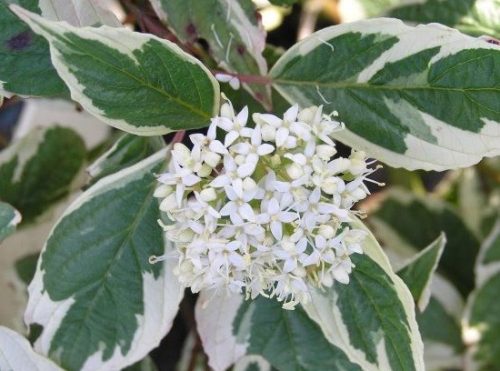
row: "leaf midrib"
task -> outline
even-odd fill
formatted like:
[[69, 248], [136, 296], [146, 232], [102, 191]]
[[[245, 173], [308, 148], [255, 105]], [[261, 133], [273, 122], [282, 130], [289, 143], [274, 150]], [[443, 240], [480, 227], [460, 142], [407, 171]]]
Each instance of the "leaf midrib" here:
[[[63, 35], [54, 34], [52, 30], [48, 29], [49, 33], [56, 39], [60, 38], [60, 41], [71, 45], [75, 49], [104, 65], [116, 71], [137, 82], [145, 87], [155, 91], [169, 100], [173, 101], [178, 104], [197, 115], [205, 119], [210, 118], [210, 115], [203, 111], [202, 111], [180, 99], [170, 94], [165, 90], [159, 88], [152, 85], [147, 81], [135, 76], [127, 71], [119, 68], [112, 64], [94, 55], [86, 49], [76, 44]], [[106, 45], [99, 40], [94, 40], [100, 43], [107, 47]], [[67, 31], [69, 32], [79, 36], [75, 32]], [[132, 57], [127, 55], [127, 58], [132, 59]], [[134, 50], [139, 50], [134, 48], [131, 52], [132, 54]], [[168, 68], [166, 72], [170, 72]]]

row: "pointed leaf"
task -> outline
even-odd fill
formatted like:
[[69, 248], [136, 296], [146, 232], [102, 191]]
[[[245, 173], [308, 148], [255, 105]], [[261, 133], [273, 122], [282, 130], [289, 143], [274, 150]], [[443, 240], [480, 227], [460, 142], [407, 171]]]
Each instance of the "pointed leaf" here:
[[165, 147], [165, 143], [161, 137], [142, 137], [129, 134], [125, 134], [118, 139], [111, 148], [96, 160], [87, 170], [91, 178], [91, 185], [103, 177], [109, 175], [122, 169], [130, 166], [144, 159]]
[[437, 267], [446, 243], [446, 237], [442, 232], [439, 237], [428, 246], [416, 255], [403, 267], [397, 271], [398, 276], [406, 283], [420, 311], [424, 311], [429, 301], [431, 293], [430, 286], [434, 273]]
[[459, 33], [455, 30], [437, 25], [408, 26], [395, 19], [374, 19], [335, 26], [316, 32], [287, 51], [271, 70], [273, 85], [288, 101], [305, 106], [323, 104], [327, 113], [337, 110], [347, 129], [335, 133], [339, 140], [355, 148], [364, 150], [370, 155], [392, 166], [410, 169], [442, 170], [473, 165], [485, 156], [500, 155], [500, 112], [497, 102], [499, 90], [497, 82], [500, 78], [500, 47]]
[[406, 4], [400, 3], [386, 13], [389, 16], [401, 19], [405, 21], [419, 23], [428, 23], [435, 22], [459, 29], [463, 32], [476, 36], [487, 35], [498, 38], [500, 37], [500, 0], [427, 0], [423, 2], [417, 2]]
[[35, 371], [63, 371], [58, 366], [48, 359], [34, 352], [28, 341], [19, 334], [5, 327], [0, 326], [0, 370], [5, 370], [20, 371], [24, 370]]
[[464, 306], [464, 302], [458, 290], [448, 281], [443, 277], [436, 273], [433, 280], [431, 289], [432, 295], [428, 305], [424, 312], [417, 314], [417, 319], [424, 342], [424, 357], [427, 369], [431, 370], [444, 369], [462, 369], [466, 356], [466, 349], [462, 337], [462, 319]]
[[43, 330], [35, 345], [36, 350], [52, 358], [65, 368], [73, 370], [98, 370], [121, 369], [141, 359], [152, 349], [157, 346], [169, 329], [176, 314], [183, 291], [172, 272], [172, 263], [151, 265], [147, 259], [152, 255], [160, 255], [171, 247], [156, 222], [160, 217], [158, 201], [152, 195], [156, 186], [156, 179], [153, 174], [161, 171], [165, 163], [167, 150], [162, 151], [128, 168], [102, 179], [75, 200], [55, 226], [46, 243], [33, 280], [29, 288], [29, 301], [25, 317], [26, 323], [43, 325]]
[[260, 297], [254, 300], [244, 300], [242, 296], [221, 294], [215, 295], [211, 292], [202, 292], [196, 307], [196, 318], [199, 332], [205, 351], [209, 357], [209, 364], [215, 371], [222, 371], [244, 356], [253, 355], [257, 361], [262, 357], [274, 368], [282, 371], [297, 370], [343, 370], [362, 371], [357, 365], [350, 363], [345, 354], [325, 339], [320, 329], [307, 315], [300, 306], [293, 311], [284, 310], [277, 301]]
[[111, 12], [101, 7], [99, 3], [95, 0], [0, 0], [0, 61], [0, 92], [9, 96], [13, 94], [25, 96], [67, 96], [68, 92], [65, 85], [56, 72], [50, 59], [49, 45], [42, 37], [33, 33], [28, 26], [13, 14], [8, 8], [9, 4], [15, 3], [50, 20], [64, 20], [75, 26], [88, 26], [102, 24], [114, 26], [122, 26]]
[[406, 244], [409, 249], [422, 249], [433, 241], [443, 232], [447, 235], [447, 247], [443, 253], [439, 266], [465, 297], [472, 290], [474, 283], [474, 264], [479, 248], [479, 242], [455, 210], [445, 203], [436, 198], [426, 199], [398, 189], [393, 189], [387, 196], [377, 211], [372, 214], [370, 221], [378, 237], [390, 247], [398, 248], [396, 246]]
[[0, 201], [0, 242], [13, 232], [18, 224], [20, 223], [22, 218], [20, 213], [18, 211], [8, 204]]
[[27, 136], [22, 138], [0, 153], [0, 200], [10, 203], [20, 211], [25, 221], [30, 221], [41, 214], [52, 204], [68, 194], [72, 181], [79, 172], [85, 160], [86, 154], [85, 146], [81, 138], [71, 129], [56, 126], [48, 128], [38, 128], [30, 132]]
[[[208, 45], [208, 49], [213, 58], [225, 69], [232, 72], [251, 75], [267, 75], [267, 64], [262, 54], [265, 47], [266, 34], [260, 22], [257, 11], [251, 0], [150, 0], [160, 18], [164, 20], [180, 40], [185, 43], [194, 43], [202, 38]], [[270, 87], [259, 85], [243, 85], [259, 100], [269, 105], [270, 101]]]
[[176, 130], [204, 127], [208, 125], [210, 119], [219, 108], [219, 86], [208, 70], [195, 58], [185, 53], [175, 44], [151, 35], [136, 33], [123, 28], [118, 29], [104, 26], [97, 28], [84, 27], [78, 28], [62, 23], [48, 21], [17, 6], [10, 7], [39, 34], [46, 38], [51, 46], [52, 60], [56, 69], [69, 88], [73, 99], [78, 102], [89, 112], [110, 125], [131, 133], [143, 135], [161, 135]]
[[498, 297], [500, 290], [500, 219], [498, 219], [490, 234], [482, 244], [476, 268], [477, 279], [476, 284], [476, 289], [469, 297], [466, 310], [465, 321], [464, 340], [472, 347], [474, 358], [477, 362], [480, 370], [489, 370], [493, 369], [500, 364], [500, 319], [498, 315], [500, 308]]
[[414, 302], [408, 289], [403, 282], [393, 271], [384, 253], [373, 236], [361, 222], [357, 221], [357, 227], [366, 230], [368, 235], [363, 243], [364, 255], [353, 255], [352, 260], [355, 265], [348, 285], [336, 284], [329, 290], [312, 290], [312, 302], [304, 306], [308, 315], [319, 324], [325, 335], [330, 342], [344, 351], [352, 362], [359, 364], [363, 370], [423, 370], [423, 346], [415, 318]]

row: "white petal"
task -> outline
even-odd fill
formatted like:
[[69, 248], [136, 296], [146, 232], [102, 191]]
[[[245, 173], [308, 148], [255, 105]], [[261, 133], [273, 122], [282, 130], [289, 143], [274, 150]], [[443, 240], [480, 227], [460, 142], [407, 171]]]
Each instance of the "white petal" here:
[[279, 220], [284, 223], [289, 223], [293, 221], [298, 217], [297, 213], [291, 212], [281, 212], [279, 216]]
[[284, 127], [280, 127], [277, 131], [276, 136], [276, 143], [277, 147], [280, 147], [284, 145], [289, 135], [289, 131], [288, 129]]
[[321, 192], [319, 188], [315, 188], [311, 194], [310, 194], [309, 198], [309, 202], [315, 204], [319, 202], [321, 196]]
[[281, 211], [280, 206], [278, 201], [276, 198], [272, 198], [269, 202], [267, 208], [268, 213], [271, 215], [275, 215]]
[[282, 193], [289, 192], [291, 187], [291, 184], [287, 182], [277, 181], [276, 180], [273, 184], [274, 188], [279, 192]]
[[297, 263], [295, 259], [287, 259], [285, 262], [283, 270], [286, 273], [288, 273], [292, 271], [297, 268]]
[[220, 117], [216, 119], [218, 120], [213, 120], [216, 122], [217, 126], [226, 131], [229, 132], [232, 130], [233, 130], [234, 125], [233, 121], [226, 117]]
[[202, 179], [194, 174], [190, 174], [185, 176], [182, 179], [183, 184], [187, 186], [191, 186], [197, 183]]
[[278, 241], [282, 239], [282, 223], [278, 221], [272, 221], [270, 225], [271, 231], [276, 240], [278, 240]]
[[224, 188], [227, 197], [232, 201], [238, 199], [238, 196], [236, 192], [235, 191], [232, 186], [228, 185], [224, 186]]
[[216, 153], [223, 154], [227, 154], [228, 152], [226, 148], [220, 141], [216, 140], [213, 140], [210, 142], [209, 149], [212, 151]]
[[334, 278], [339, 282], [344, 284], [348, 284], [349, 282], [349, 276], [347, 272], [341, 267], [335, 267], [332, 271]]
[[241, 126], [245, 126], [247, 122], [248, 118], [248, 108], [246, 105], [238, 114], [236, 117], [236, 119]]
[[242, 178], [252, 175], [255, 170], [256, 164], [254, 163], [244, 163], [243, 165], [239, 166], [237, 172], [239, 177], [240, 176]]
[[238, 210], [240, 215], [245, 219], [249, 221], [253, 221], [255, 220], [255, 216], [254, 212], [252, 208], [249, 204], [245, 203], [240, 206]]
[[235, 151], [236, 153], [244, 155], [247, 155], [250, 151], [252, 147], [249, 143], [248, 143], [242, 142], [244, 143], [238, 143], [232, 146], [231, 149]]
[[280, 118], [274, 115], [270, 114], [260, 114], [257, 116], [257, 120], [261, 120], [270, 125], [276, 128], [280, 127], [282, 124], [283, 120]]
[[226, 134], [224, 142], [225, 147], [228, 147], [239, 137], [239, 133], [233, 130], [231, 131], [229, 131], [228, 134]]
[[296, 120], [297, 119], [298, 111], [298, 106], [299, 105], [295, 104], [289, 108], [284, 114], [284, 119], [289, 122], [292, 122]]
[[210, 186], [217, 188], [223, 187], [230, 184], [231, 183], [231, 179], [225, 174], [221, 175], [220, 175], [213, 180], [210, 184]]
[[232, 202], [229, 202], [221, 208], [220, 213], [223, 216], [227, 216], [237, 212], [237, 207], [236, 203]]
[[262, 144], [257, 148], [257, 152], [259, 156], [264, 156], [269, 154], [273, 152], [275, 148], [272, 145], [268, 144]]
[[251, 140], [252, 145], [256, 147], [260, 145], [262, 142], [261, 129], [260, 125], [256, 125], [252, 133]]

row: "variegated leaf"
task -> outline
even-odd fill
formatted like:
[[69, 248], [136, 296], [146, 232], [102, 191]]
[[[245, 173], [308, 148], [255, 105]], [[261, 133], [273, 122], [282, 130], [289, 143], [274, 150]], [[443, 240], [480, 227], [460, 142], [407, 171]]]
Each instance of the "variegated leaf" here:
[[464, 339], [468, 345], [472, 347], [472, 352], [474, 359], [477, 363], [480, 370], [494, 370], [500, 363], [500, 319], [498, 315], [500, 308], [498, 297], [500, 290], [500, 219], [498, 219], [490, 234], [482, 244], [476, 267], [476, 289], [469, 297], [467, 304], [465, 319]]
[[316, 32], [287, 51], [270, 72], [274, 87], [286, 98], [303, 106], [323, 104], [326, 112], [338, 111], [347, 128], [336, 133], [337, 139], [355, 148], [364, 150], [370, 155], [392, 166], [413, 169], [440, 170], [473, 165], [485, 156], [500, 155], [500, 108], [498, 104], [500, 72], [500, 47], [462, 34], [455, 30], [438, 25], [408, 26], [396, 19], [374, 19], [335, 26]]
[[5, 371], [64, 371], [48, 359], [36, 353], [32, 348], [28, 341], [19, 334], [5, 327], [0, 326], [0, 370]]
[[22, 218], [20, 213], [18, 211], [8, 204], [0, 201], [0, 242], [13, 232], [18, 224], [20, 223]]
[[0, 92], [9, 96], [15, 94], [25, 96], [66, 96], [68, 92], [65, 85], [56, 72], [50, 59], [49, 45], [42, 37], [33, 33], [28, 26], [14, 15], [8, 8], [8, 4], [17, 4], [46, 18], [57, 21], [66, 21], [75, 26], [90, 26], [104, 24], [112, 26], [122, 26], [111, 12], [103, 8], [97, 0], [0, 0], [0, 61]]
[[329, 290], [312, 289], [312, 302], [304, 306], [308, 315], [319, 324], [327, 339], [333, 344], [344, 351], [352, 362], [356, 363], [364, 370], [424, 370], [423, 346], [415, 317], [415, 306], [410, 292], [404, 283], [393, 271], [385, 254], [373, 236], [360, 221], [356, 221], [357, 227], [366, 230], [367, 236], [363, 245], [364, 255], [353, 255], [352, 260], [355, 265], [348, 285], [336, 284]]
[[[266, 34], [260, 22], [258, 14], [251, 0], [150, 0], [157, 13], [167, 24], [181, 41], [187, 43], [194, 43], [201, 39], [207, 42], [210, 53], [220, 66], [228, 71], [253, 75], [267, 75], [267, 64], [262, 54], [265, 47]], [[269, 106], [270, 102], [270, 88], [262, 85], [244, 85], [256, 99]]]
[[86, 169], [91, 178], [91, 185], [103, 177], [111, 174], [136, 163], [155, 153], [165, 147], [165, 143], [161, 137], [142, 137], [129, 134], [124, 134], [114, 143], [112, 147], [97, 159], [91, 166]]
[[464, 355], [465, 347], [461, 338], [462, 335], [461, 322], [464, 304], [460, 294], [453, 285], [437, 273], [435, 273], [431, 284], [431, 291], [432, 295], [425, 311], [417, 313], [417, 320], [424, 344], [424, 357], [426, 369], [429, 371], [448, 369], [460, 369], [464, 362]]
[[433, 275], [437, 267], [446, 243], [446, 237], [442, 232], [439, 237], [428, 246], [417, 254], [400, 269], [396, 272], [398, 274], [408, 287], [420, 311], [424, 311], [428, 304], [430, 299], [431, 293], [430, 287]]
[[64, 23], [49, 21], [19, 7], [10, 7], [39, 34], [46, 38], [51, 46], [52, 61], [56, 69], [69, 88], [73, 99], [78, 102], [89, 112], [110, 125], [131, 133], [150, 136], [163, 134], [176, 130], [204, 127], [208, 125], [210, 119], [219, 108], [219, 85], [208, 70], [195, 58], [187, 54], [174, 44], [151, 35], [136, 33], [123, 28], [112, 28], [105, 26], [98, 28], [83, 27], [77, 28]]
[[117, 18], [110, 10], [103, 6], [103, 0], [38, 0], [38, 5], [41, 11], [41, 16], [47, 19], [55, 21], [65, 21], [72, 25], [79, 27], [106, 25], [116, 27], [120, 27], [122, 26], [120, 22]]
[[430, 23], [435, 22], [459, 29], [463, 32], [473, 35], [489, 35], [495, 37], [500, 37], [500, 0], [494, 0], [340, 0], [339, 7], [342, 19], [349, 22], [362, 19], [368, 17], [385, 15], [401, 19], [408, 22], [423, 23]]
[[447, 247], [444, 251], [439, 264], [439, 268], [457, 287], [465, 297], [474, 287], [474, 264], [479, 248], [479, 242], [475, 235], [469, 229], [460, 216], [451, 206], [436, 198], [425, 198], [416, 196], [408, 192], [398, 189], [394, 189], [386, 195], [379, 209], [372, 213], [370, 221], [376, 235], [387, 246], [394, 249], [410, 250], [410, 254], [416, 249], [422, 249], [431, 243], [443, 232], [447, 235]]
[[172, 272], [172, 263], [152, 265], [147, 261], [151, 255], [160, 255], [171, 247], [156, 223], [160, 216], [157, 199], [152, 196], [157, 183], [154, 174], [162, 170], [166, 160], [167, 150], [163, 150], [137, 164], [102, 179], [86, 191], [70, 205], [52, 231], [42, 252], [34, 278], [29, 287], [29, 300], [25, 317], [26, 323], [42, 325], [43, 330], [35, 345], [35, 349], [41, 353], [49, 356], [63, 367], [72, 370], [100, 370], [121, 369], [141, 359], [152, 349], [157, 346], [172, 324], [183, 291]]
[[[242, 296], [221, 294], [215, 295], [211, 292], [202, 292], [196, 307], [197, 328], [203, 343], [204, 350], [209, 355], [209, 365], [216, 371], [223, 371], [239, 360], [250, 356], [256, 364], [264, 370], [267, 362], [275, 369], [282, 371], [298, 370], [311, 371], [320, 370], [361, 371], [360, 367], [350, 362], [342, 350], [331, 344], [325, 339], [320, 329], [307, 315], [300, 306], [293, 311], [282, 309], [281, 304], [274, 300], [260, 297], [254, 300], [244, 300]], [[234, 369], [241, 370], [239, 362]]]
[[477, 36], [488, 35], [496, 38], [500, 37], [500, 0], [428, 0], [423, 2], [415, 0], [411, 3], [407, 2], [400, 2], [386, 13], [389, 16], [398, 18], [408, 22], [424, 23], [437, 22], [452, 27], [456, 28], [465, 33]]
[[21, 139], [13, 143], [6, 149], [0, 153], [0, 200], [7, 202], [20, 211], [25, 221], [30, 221], [44, 212], [52, 204], [68, 194], [72, 181], [79, 172], [85, 160], [86, 154], [85, 146], [82, 140], [75, 132], [69, 129], [56, 126], [48, 128], [37, 128]]

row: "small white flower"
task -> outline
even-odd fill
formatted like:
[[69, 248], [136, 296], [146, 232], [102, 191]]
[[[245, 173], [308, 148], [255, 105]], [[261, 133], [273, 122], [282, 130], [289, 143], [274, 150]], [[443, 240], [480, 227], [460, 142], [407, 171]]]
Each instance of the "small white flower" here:
[[[191, 134], [192, 149], [178, 143], [174, 146], [168, 172], [158, 178], [160, 184], [153, 195], [160, 199], [160, 209], [167, 214], [174, 224], [161, 225], [169, 239], [175, 243], [178, 265], [174, 271], [180, 282], [195, 292], [205, 289], [222, 289], [237, 293], [243, 292], [249, 299], [261, 295], [282, 301], [284, 309], [293, 309], [298, 303], [307, 303], [310, 299], [309, 286], [330, 287], [336, 281], [347, 284], [353, 265], [349, 255], [361, 253], [365, 232], [351, 227], [350, 207], [369, 193], [363, 181], [373, 170], [367, 168], [364, 153], [353, 151], [349, 158], [335, 157], [337, 153], [331, 134], [342, 127], [340, 123], [323, 114], [321, 107], [312, 107], [302, 110], [296, 105], [287, 110], [282, 118], [269, 114], [254, 114], [255, 128], [247, 127], [248, 115], [247, 107], [237, 114], [228, 101], [221, 108], [220, 116], [213, 118], [206, 135]], [[217, 127], [226, 132], [223, 138], [217, 139]], [[154, 257], [153, 262], [162, 261], [165, 257]]]
[[271, 232], [276, 239], [281, 240], [283, 232], [282, 223], [290, 223], [298, 217], [297, 213], [284, 210], [288, 205], [279, 202], [276, 198], [272, 198], [267, 204], [266, 207], [258, 217], [257, 220], [259, 224], [270, 224], [270, 228]]

